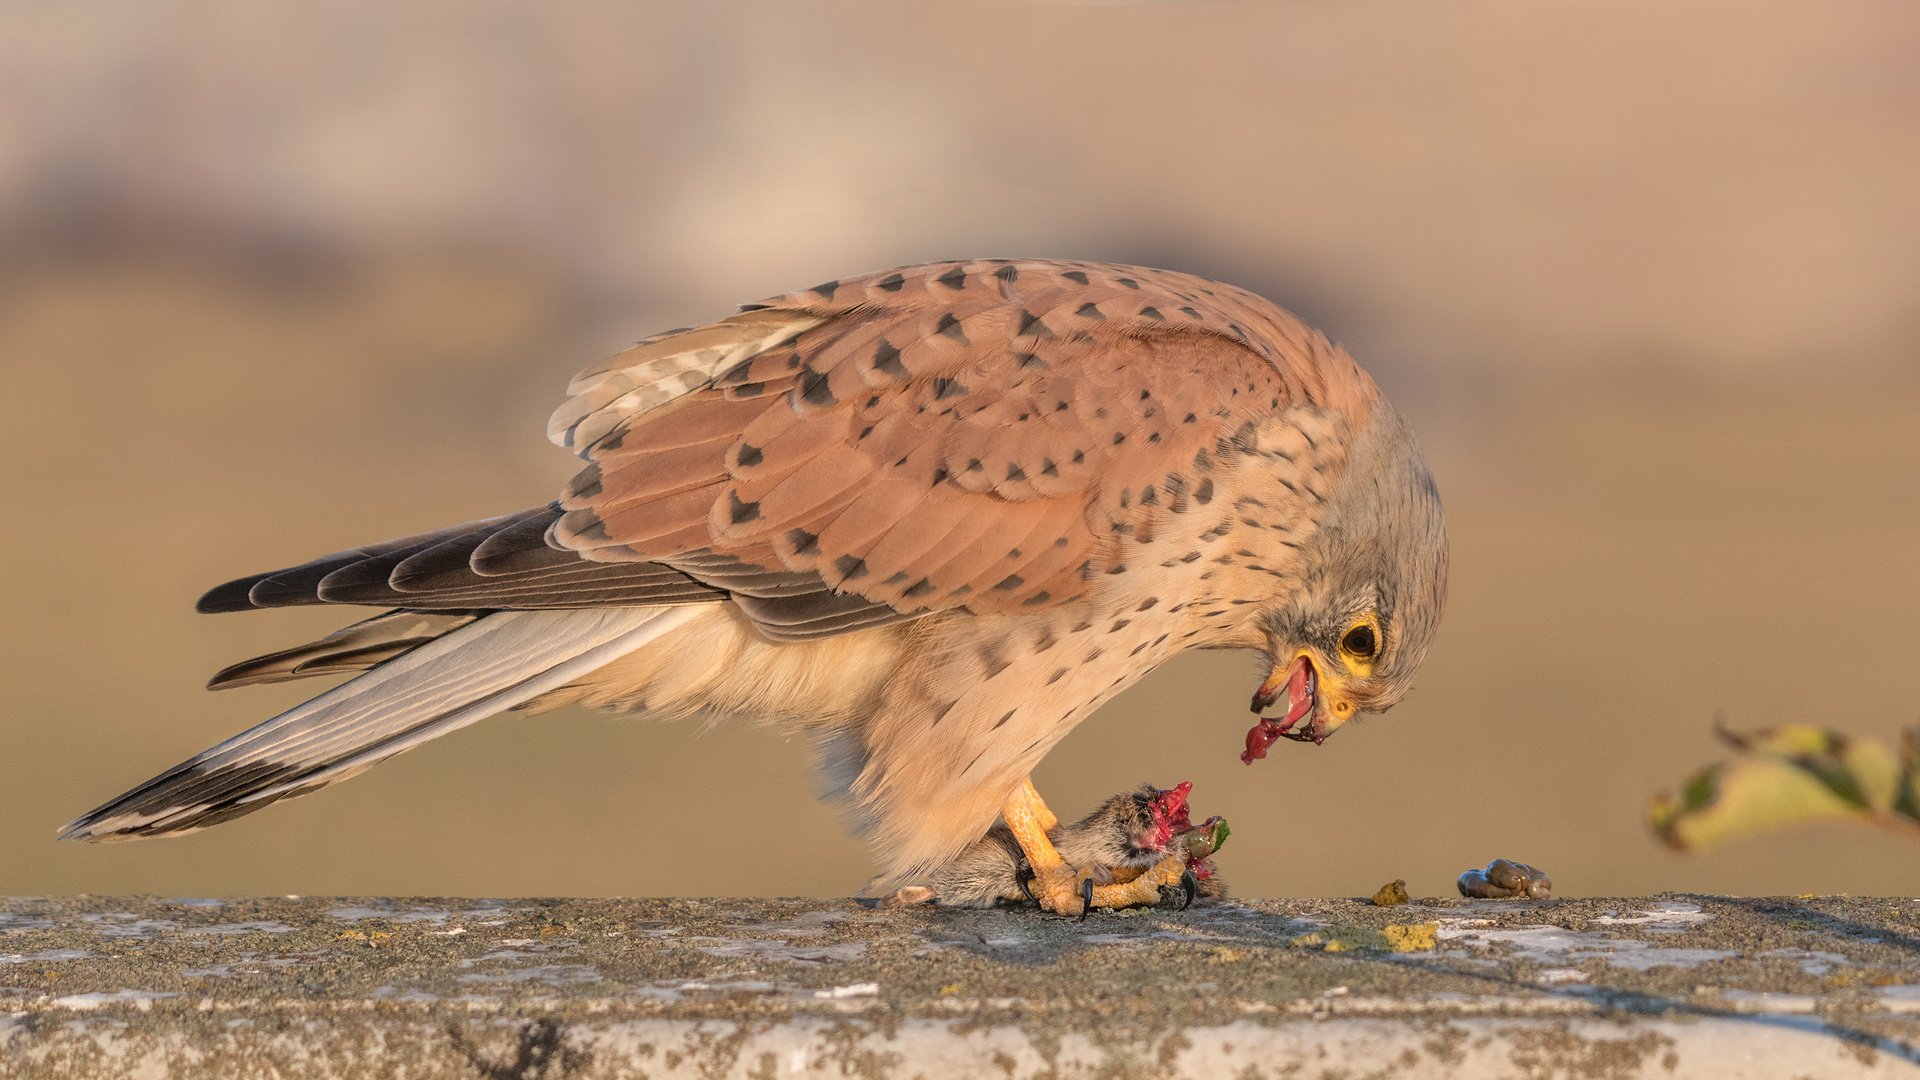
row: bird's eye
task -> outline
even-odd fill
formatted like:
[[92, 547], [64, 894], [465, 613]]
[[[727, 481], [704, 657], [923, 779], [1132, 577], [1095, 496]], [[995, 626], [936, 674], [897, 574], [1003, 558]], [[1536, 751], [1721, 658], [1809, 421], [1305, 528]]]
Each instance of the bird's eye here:
[[1370, 660], [1374, 657], [1378, 647], [1378, 638], [1374, 627], [1369, 623], [1361, 623], [1350, 628], [1342, 638], [1340, 644], [1342, 651], [1360, 660]]

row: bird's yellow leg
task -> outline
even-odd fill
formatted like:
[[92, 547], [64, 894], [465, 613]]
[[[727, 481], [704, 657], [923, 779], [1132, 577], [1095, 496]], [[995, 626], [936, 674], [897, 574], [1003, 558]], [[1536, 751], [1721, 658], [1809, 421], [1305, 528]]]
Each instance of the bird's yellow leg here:
[[1058, 818], [1043, 801], [1032, 784], [1030, 776], [1022, 781], [1021, 792], [1029, 801], [1034, 810], [1035, 821], [1044, 834], [1058, 827]]
[[1183, 859], [1173, 855], [1127, 883], [1092, 886], [1090, 898], [1086, 884], [1094, 877], [1094, 867], [1069, 868], [1057, 853], [1046, 832], [1057, 825], [1057, 817], [1047, 808], [1028, 778], [1003, 805], [1002, 817], [1025, 855], [1035, 876], [1030, 888], [1043, 908], [1061, 915], [1082, 915], [1091, 907], [1116, 908], [1156, 903], [1161, 885], [1179, 884], [1186, 867]]

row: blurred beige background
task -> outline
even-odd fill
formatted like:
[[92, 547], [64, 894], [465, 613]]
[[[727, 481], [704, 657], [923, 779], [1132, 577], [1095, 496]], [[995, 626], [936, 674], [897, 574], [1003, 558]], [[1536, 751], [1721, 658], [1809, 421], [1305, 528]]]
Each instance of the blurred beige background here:
[[570, 373], [636, 337], [822, 279], [923, 259], [1020, 254], [1150, 263], [1234, 280], [1292, 307], [1354, 350], [1417, 425], [1446, 496], [1454, 547], [1452, 608], [1414, 695], [1317, 749], [1284, 744], [1251, 769], [1237, 761], [1257, 671], [1250, 655], [1192, 654], [1166, 666], [1071, 735], [1036, 778], [1063, 814], [1140, 780], [1194, 780], [1196, 808], [1234, 822], [1222, 868], [1244, 894], [1362, 894], [1397, 876], [1425, 895], [1496, 855], [1546, 867], [1564, 894], [1920, 892], [1920, 853], [1899, 840], [1835, 829], [1798, 830], [1688, 860], [1658, 849], [1641, 822], [1646, 798], [1718, 755], [1708, 728], [1813, 721], [1888, 739], [1920, 717], [1920, 24], [1912, 5], [1722, 3], [997, 7], [463, 3], [287, 5], [73, 1], [0, 7], [0, 842], [0, 893], [847, 894], [871, 872], [866, 852], [810, 796], [804, 747], [740, 725], [710, 731], [576, 712], [486, 721], [331, 790], [189, 838], [97, 847], [55, 844], [59, 823], [309, 694], [314, 683], [205, 694], [202, 680], [225, 663], [330, 631], [352, 611], [194, 616], [193, 597], [227, 577], [550, 499], [574, 462], [540, 435]]

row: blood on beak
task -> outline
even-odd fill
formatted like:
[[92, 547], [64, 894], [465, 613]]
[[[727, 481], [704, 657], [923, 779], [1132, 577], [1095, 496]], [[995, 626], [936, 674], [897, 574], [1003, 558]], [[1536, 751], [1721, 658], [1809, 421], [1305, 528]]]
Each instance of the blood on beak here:
[[[1307, 654], [1302, 651], [1284, 669], [1278, 666], [1254, 695], [1253, 710], [1258, 712], [1279, 701], [1283, 687], [1287, 704], [1285, 715], [1279, 718], [1263, 717], [1248, 733], [1242, 759], [1247, 764], [1265, 757], [1268, 747], [1279, 738], [1320, 743], [1325, 733], [1315, 721], [1319, 702], [1317, 669]], [[1295, 726], [1304, 720], [1309, 722], [1295, 731]]]

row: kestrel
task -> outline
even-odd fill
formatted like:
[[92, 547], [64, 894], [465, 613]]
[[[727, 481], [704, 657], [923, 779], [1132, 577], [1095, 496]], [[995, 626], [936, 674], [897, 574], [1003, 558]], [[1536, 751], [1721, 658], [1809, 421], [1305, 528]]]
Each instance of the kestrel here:
[[[65, 827], [65, 838], [99, 841], [191, 832], [352, 776], [386, 758], [499, 711], [579, 704], [660, 714], [744, 715], [810, 732], [828, 782], [880, 848], [886, 882], [922, 876], [945, 864], [1001, 817], [1026, 854], [1048, 909], [1079, 914], [1089, 869], [1064, 865], [1045, 835], [1057, 822], [1026, 779], [1048, 750], [1103, 703], [1186, 648], [1258, 649], [1272, 662], [1253, 709], [1287, 703], [1248, 732], [1244, 761], [1261, 757], [1276, 737], [1320, 741], [1358, 712], [1384, 709], [1403, 696], [1435, 632], [1444, 602], [1447, 559], [1441, 502], [1411, 431], [1349, 354], [1271, 302], [1232, 286], [1159, 269], [1043, 260], [982, 260], [899, 268], [750, 303], [722, 321], [656, 335], [577, 376], [548, 433], [588, 462], [553, 504], [360, 548], [217, 586], [198, 601], [203, 613], [328, 602], [393, 608], [309, 645], [251, 660], [216, 674], [212, 688], [354, 671], [366, 672], [164, 773]], [[1118, 907], [1179, 880], [1177, 858], [1130, 883], [1098, 886], [1091, 904]]]

